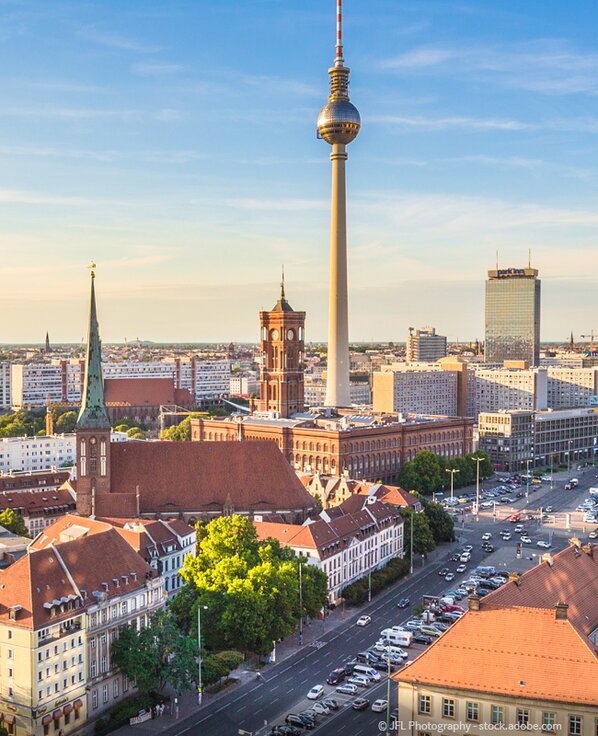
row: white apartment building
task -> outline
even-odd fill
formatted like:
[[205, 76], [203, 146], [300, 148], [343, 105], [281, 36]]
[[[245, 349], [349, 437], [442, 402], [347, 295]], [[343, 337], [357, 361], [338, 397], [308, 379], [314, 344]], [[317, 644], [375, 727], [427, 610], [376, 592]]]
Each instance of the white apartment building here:
[[325, 572], [328, 578], [329, 603], [337, 603], [345, 587], [387, 564], [394, 558], [403, 557], [403, 521], [398, 509], [372, 496], [354, 495], [338, 506], [321, 511], [318, 521], [309, 520], [303, 525], [292, 525], [254, 520], [259, 539], [273, 538], [306, 558], [309, 564], [315, 565]]
[[434, 327], [424, 327], [419, 329], [409, 328], [409, 332], [406, 339], [406, 360], [408, 363], [415, 362], [434, 362], [446, 356], [447, 354], [447, 337], [437, 334]]
[[76, 462], [76, 452], [75, 433], [48, 436], [18, 437], [0, 438], [0, 475], [14, 471], [34, 471], [49, 470], [53, 468], [74, 466]]
[[378, 412], [398, 412], [428, 415], [458, 416], [458, 377], [455, 371], [443, 371], [438, 367], [421, 369], [421, 367], [395, 363], [388, 366], [383, 366], [382, 370], [373, 374], [373, 411]]
[[131, 694], [132, 686], [111, 662], [110, 649], [122, 625], [145, 626], [150, 615], [165, 605], [163, 580], [126, 542], [115, 530], [93, 520], [66, 515], [42, 532], [29, 546], [28, 553], [5, 570], [0, 571], [0, 715], [11, 736], [51, 736], [81, 732], [86, 722], [92, 720]]
[[[219, 359], [200, 359], [192, 356], [183, 358], [168, 358], [162, 361], [122, 361], [104, 362], [102, 366], [104, 378], [173, 378], [176, 388], [187, 388], [198, 403], [209, 402], [217, 398], [230, 395], [230, 361]], [[45, 406], [49, 400], [57, 404], [80, 404], [84, 375], [84, 361], [73, 359], [9, 364], [10, 369], [8, 382], [10, 393], [9, 403], [15, 410]], [[2, 371], [8, 369], [0, 369], [0, 399], [2, 395]]]
[[8, 362], [0, 362], [0, 409], [10, 408], [11, 404], [11, 395], [10, 391], [11, 383], [11, 364]]
[[505, 410], [524, 410], [529, 411], [548, 409], [548, 379], [546, 369], [540, 368], [517, 369], [507, 368], [496, 368], [492, 369], [476, 366], [475, 371], [475, 405], [477, 413]]
[[582, 407], [589, 406], [592, 398], [598, 393], [598, 368], [572, 368], [551, 366], [546, 368], [548, 377], [547, 392], [548, 407], [555, 409]]

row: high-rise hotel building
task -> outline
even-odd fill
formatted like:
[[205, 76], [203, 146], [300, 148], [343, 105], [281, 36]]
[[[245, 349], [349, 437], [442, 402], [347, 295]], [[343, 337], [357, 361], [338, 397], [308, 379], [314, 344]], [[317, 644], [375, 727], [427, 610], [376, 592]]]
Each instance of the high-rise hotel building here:
[[486, 285], [485, 314], [485, 362], [502, 364], [506, 360], [523, 360], [536, 367], [539, 363], [541, 282], [538, 278], [538, 270], [528, 267], [519, 269], [514, 268], [489, 270]]

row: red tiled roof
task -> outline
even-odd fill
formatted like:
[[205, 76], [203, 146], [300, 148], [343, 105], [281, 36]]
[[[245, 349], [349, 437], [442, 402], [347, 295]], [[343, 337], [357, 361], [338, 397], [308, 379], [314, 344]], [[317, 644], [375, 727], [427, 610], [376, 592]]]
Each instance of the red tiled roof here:
[[[469, 611], [409, 666], [392, 677], [399, 681], [579, 704], [598, 704], [598, 649], [589, 636], [598, 626], [598, 549], [590, 547], [580, 549], [571, 546], [523, 574], [517, 583], [513, 581], [480, 600], [479, 612]], [[566, 619], [556, 619], [556, 606], [558, 602], [567, 604]]]
[[0, 492], [0, 511], [7, 509], [19, 510], [24, 517], [50, 515], [75, 509], [75, 500], [69, 491], [65, 489], [45, 489], [47, 490], [11, 491]]
[[122, 405], [127, 406], [150, 406], [157, 407], [163, 404], [174, 404], [191, 405], [192, 399], [190, 392], [186, 389], [175, 389], [174, 379], [166, 377], [167, 378], [107, 378], [104, 382], [105, 401], [108, 406]]
[[[118, 596], [144, 587], [146, 575], [156, 576], [156, 572], [139, 556], [115, 530], [106, 525], [106, 530], [100, 530], [99, 522], [70, 516], [76, 522], [83, 522], [89, 530], [86, 534], [70, 541], [55, 540], [54, 544], [42, 533], [30, 547], [27, 554], [5, 570], [0, 570], [0, 621], [6, 623], [9, 619], [9, 607], [18, 605], [22, 607], [17, 618], [11, 625], [29, 628], [38, 628], [74, 615], [72, 610], [51, 618], [49, 608], [43, 605], [68, 597], [78, 597], [82, 590], [88, 595], [84, 605], [94, 602], [93, 592], [106, 590], [109, 597]], [[56, 522], [66, 528], [62, 519]], [[138, 577], [135, 581], [132, 571]]]
[[[313, 509], [314, 499], [303, 487], [296, 475], [275, 444], [268, 441], [234, 442], [128, 442], [111, 444], [111, 487], [118, 494], [135, 498], [136, 487], [139, 487], [141, 513], [177, 513], [182, 510], [191, 513], [221, 509], [230, 502], [235, 511], [287, 511]], [[111, 507], [111, 497], [116, 494], [96, 494], [96, 514], [104, 516], [136, 516], [134, 509], [122, 514]]]
[[33, 471], [29, 473], [19, 473], [11, 475], [4, 475], [0, 476], [0, 492], [14, 493], [18, 490], [41, 489], [55, 487], [59, 486], [69, 478], [70, 470], [55, 470], [53, 471]]

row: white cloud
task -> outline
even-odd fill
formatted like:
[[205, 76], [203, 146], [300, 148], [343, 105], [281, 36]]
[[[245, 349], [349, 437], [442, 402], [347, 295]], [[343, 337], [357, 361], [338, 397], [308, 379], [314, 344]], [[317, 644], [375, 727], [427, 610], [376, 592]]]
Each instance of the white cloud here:
[[500, 130], [507, 131], [533, 130], [537, 125], [517, 120], [476, 118], [465, 116], [451, 116], [434, 118], [428, 117], [412, 117], [393, 115], [373, 115], [364, 117], [366, 122], [379, 124], [394, 125], [409, 128], [419, 128], [431, 130], [452, 129]]
[[116, 33], [101, 30], [94, 26], [87, 26], [79, 30], [79, 35], [98, 44], [113, 48], [129, 51], [144, 53], [155, 53], [162, 49], [158, 46], [146, 44], [133, 38]]
[[133, 73], [142, 76], [162, 76], [174, 74], [182, 71], [184, 67], [178, 64], [171, 63], [147, 62], [140, 62], [132, 65], [131, 69]]

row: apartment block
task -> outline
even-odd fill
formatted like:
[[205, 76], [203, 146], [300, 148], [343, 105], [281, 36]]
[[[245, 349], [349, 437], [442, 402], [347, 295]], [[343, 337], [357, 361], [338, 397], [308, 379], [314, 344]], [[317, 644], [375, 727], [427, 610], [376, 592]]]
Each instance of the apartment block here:
[[406, 360], [408, 363], [413, 362], [434, 362], [446, 356], [447, 354], [447, 337], [437, 334], [434, 327], [424, 327], [419, 329], [409, 328], [409, 332], [406, 339]]
[[513, 368], [501, 368], [489, 369], [482, 367], [475, 367], [475, 406], [477, 413], [494, 412], [505, 409], [534, 411], [548, 408], [548, 379], [546, 369], [540, 368], [517, 369]]
[[10, 391], [11, 383], [11, 365], [7, 362], [0, 362], [0, 409], [5, 409], [11, 407], [11, 395]]
[[548, 407], [555, 409], [581, 407], [589, 406], [592, 400], [598, 393], [598, 368], [585, 368], [547, 367], [547, 397]]
[[398, 412], [447, 416], [457, 416], [457, 402], [458, 378], [456, 372], [436, 369], [425, 369], [404, 364], [395, 364], [373, 374], [373, 411], [378, 412]]

